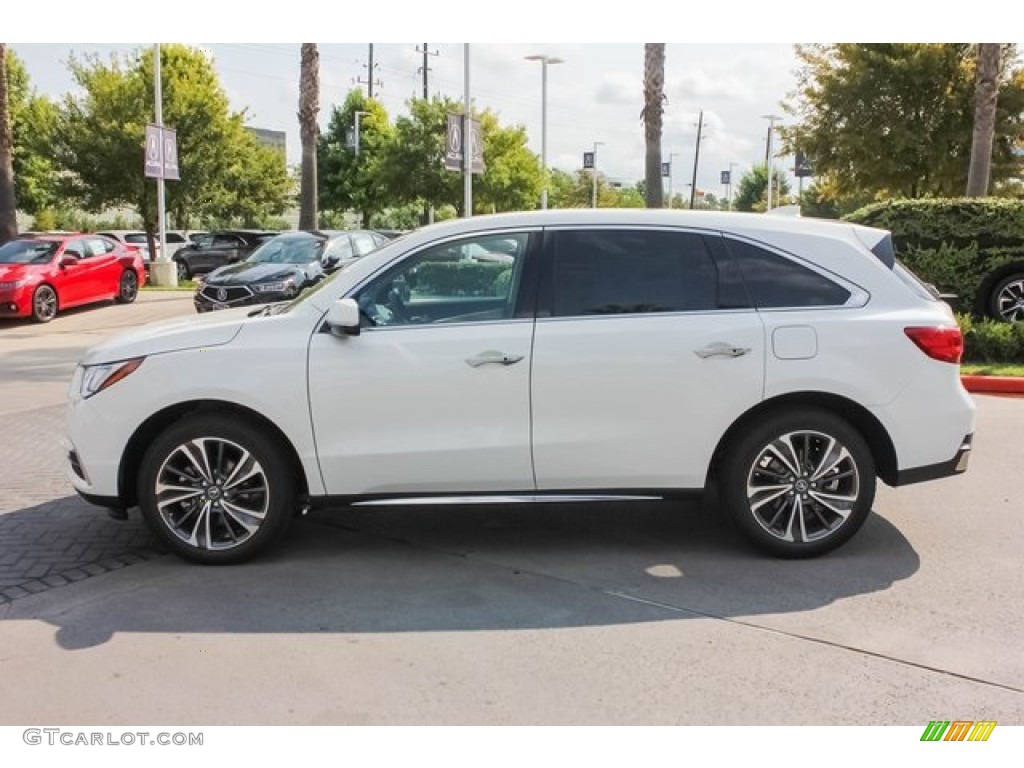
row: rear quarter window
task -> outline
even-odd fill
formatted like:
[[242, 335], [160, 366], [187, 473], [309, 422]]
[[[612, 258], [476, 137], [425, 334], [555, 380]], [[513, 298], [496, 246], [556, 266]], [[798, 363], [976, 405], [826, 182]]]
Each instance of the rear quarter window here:
[[788, 258], [746, 241], [725, 238], [726, 246], [738, 264], [755, 305], [759, 308], [788, 308], [841, 306], [847, 302], [851, 295], [850, 291], [822, 275]]

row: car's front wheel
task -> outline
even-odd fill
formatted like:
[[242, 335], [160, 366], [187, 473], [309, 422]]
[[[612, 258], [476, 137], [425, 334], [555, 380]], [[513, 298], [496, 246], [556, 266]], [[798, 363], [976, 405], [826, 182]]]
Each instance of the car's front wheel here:
[[157, 536], [182, 557], [199, 563], [220, 564], [243, 562], [261, 553], [282, 535], [294, 513], [296, 478], [290, 465], [265, 432], [235, 418], [215, 413], [198, 413], [172, 425], [153, 442], [143, 458], [138, 477], [138, 500], [145, 520]]
[[190, 280], [192, 276], [187, 263], [183, 260], [180, 259], [176, 261], [177, 278], [179, 282], [184, 282]]
[[56, 291], [49, 285], [43, 284], [36, 288], [33, 294], [32, 303], [32, 316], [34, 320], [41, 323], [45, 323], [50, 321], [56, 317], [58, 309], [58, 297]]
[[811, 408], [803, 408], [769, 416], [753, 424], [728, 447], [720, 479], [720, 494], [738, 530], [759, 550], [781, 557], [810, 557], [830, 551], [849, 540], [865, 522], [873, 503], [876, 485], [875, 466], [870, 449], [859, 432], [842, 419], [828, 412]]

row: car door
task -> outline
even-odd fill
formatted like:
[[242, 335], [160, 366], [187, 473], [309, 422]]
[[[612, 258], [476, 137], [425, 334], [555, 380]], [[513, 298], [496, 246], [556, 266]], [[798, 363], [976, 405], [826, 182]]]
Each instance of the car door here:
[[121, 274], [123, 270], [115, 252], [115, 244], [111, 241], [101, 237], [90, 237], [86, 241], [88, 269], [90, 285], [88, 302], [111, 298], [117, 295]]
[[518, 245], [511, 263], [499, 265], [453, 262], [451, 256], [477, 241], [475, 237], [464, 237], [412, 253], [353, 293], [365, 316], [361, 335], [340, 338], [328, 332], [313, 333], [309, 350], [309, 391], [312, 420], [323, 481], [330, 495], [531, 491], [534, 485], [530, 448], [529, 384], [534, 292], [533, 249], [539, 241], [538, 232], [518, 231], [508, 234]]
[[[88, 300], [91, 291], [90, 286], [89, 265], [87, 259], [88, 252], [85, 239], [74, 239], [66, 242], [63, 249], [57, 256], [58, 270], [55, 275], [54, 280], [61, 308], [76, 305]], [[74, 261], [60, 267], [60, 263], [68, 257], [73, 257]]]
[[762, 320], [750, 304], [738, 272], [727, 256], [718, 259], [701, 233], [657, 228], [570, 228], [550, 230], [547, 236], [534, 345], [532, 391], [534, 459], [538, 490], [589, 489], [663, 489], [703, 487], [711, 453], [733, 420], [762, 399], [765, 339]]

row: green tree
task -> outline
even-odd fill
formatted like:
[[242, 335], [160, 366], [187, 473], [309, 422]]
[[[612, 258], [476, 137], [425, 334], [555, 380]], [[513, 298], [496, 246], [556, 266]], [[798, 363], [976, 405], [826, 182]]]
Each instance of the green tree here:
[[[209, 216], [247, 215], [255, 208], [267, 213], [282, 212], [287, 199], [288, 179], [283, 156], [259, 145], [243, 126], [243, 113], [232, 113], [211, 62], [198, 50], [181, 45], [161, 45], [161, 63], [164, 123], [176, 129], [181, 180], [167, 182], [167, 207], [178, 227], [187, 228], [193, 221]], [[55, 147], [66, 193], [88, 211], [100, 211], [110, 207], [135, 206], [150, 237], [157, 231], [156, 185], [143, 174], [144, 131], [153, 114], [153, 51], [147, 48], [123, 58], [114, 55], [108, 63], [94, 57], [68, 62], [78, 89], [61, 103]]]
[[[767, 207], [768, 165], [762, 164], [754, 167], [741, 178], [733, 202], [733, 208], [738, 211], [765, 211]], [[773, 206], [778, 207], [789, 204], [790, 185], [788, 180], [777, 166], [773, 171]]]
[[[447, 113], [462, 113], [462, 104], [450, 99], [435, 96], [432, 100], [415, 99], [409, 100], [409, 114], [396, 118], [394, 139], [381, 165], [381, 176], [392, 200], [397, 203], [420, 202], [440, 209], [444, 206], [453, 206], [461, 216], [463, 203], [463, 179], [461, 173], [447, 170], [443, 164], [446, 140]], [[513, 210], [534, 207], [541, 185], [540, 161], [527, 150], [525, 129], [520, 126], [502, 128], [494, 114], [486, 111], [479, 115], [483, 137], [485, 173], [474, 178], [474, 210], [478, 212]]]
[[15, 191], [19, 209], [32, 214], [56, 207], [59, 200], [56, 183], [57, 171], [52, 148], [58, 113], [56, 104], [32, 91], [28, 74], [19, 58], [9, 48], [6, 53], [7, 94], [12, 144], [12, 156]]
[[[972, 133], [975, 61], [968, 44], [845, 44], [796, 46], [800, 65], [797, 90], [786, 100], [785, 108], [798, 122], [780, 130], [788, 150], [802, 149], [817, 173], [842, 182], [842, 193], [888, 196], [958, 195], [965, 188]], [[1024, 75], [1008, 67], [1003, 74], [995, 127], [995, 147], [992, 171], [994, 181], [1012, 176], [1019, 167], [1010, 150], [1024, 132]]]
[[[549, 196], [549, 208], [591, 208], [592, 202], [593, 178], [590, 171], [581, 169], [571, 173], [554, 168], [551, 172], [551, 184]], [[622, 196], [619, 190], [611, 186], [605, 177], [598, 173], [598, 206], [603, 208], [620, 207]], [[642, 188], [638, 186], [633, 189], [643, 198]], [[628, 200], [636, 200], [631, 193]]]
[[[354, 210], [361, 214], [363, 225], [368, 226], [373, 218], [391, 202], [388, 191], [379, 181], [382, 166], [394, 136], [394, 128], [390, 123], [385, 108], [377, 101], [366, 98], [361, 89], [350, 91], [343, 105], [333, 107], [328, 129], [321, 135], [318, 150], [318, 179], [320, 187], [320, 207], [335, 212]], [[359, 113], [359, 153], [348, 143], [349, 136], [354, 131], [357, 113]]]

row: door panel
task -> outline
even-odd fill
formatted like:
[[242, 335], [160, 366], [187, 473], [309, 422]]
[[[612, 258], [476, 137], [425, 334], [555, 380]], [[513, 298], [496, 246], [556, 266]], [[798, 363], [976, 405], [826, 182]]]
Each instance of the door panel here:
[[[314, 333], [310, 346], [309, 371], [311, 412], [323, 479], [329, 495], [477, 491], [532, 490], [534, 486], [530, 450], [529, 358], [533, 322], [522, 320], [478, 325], [401, 327], [365, 330], [360, 336], [338, 338], [329, 333]], [[513, 365], [494, 363], [472, 366], [467, 360], [491, 350], [523, 358]]]
[[711, 455], [730, 423], [762, 399], [765, 345], [763, 322], [752, 308], [732, 260], [714, 254], [701, 234], [675, 229], [641, 228], [566, 228], [548, 233], [538, 313], [550, 315], [537, 320], [534, 344], [532, 394], [535, 473], [539, 490], [702, 488]]

